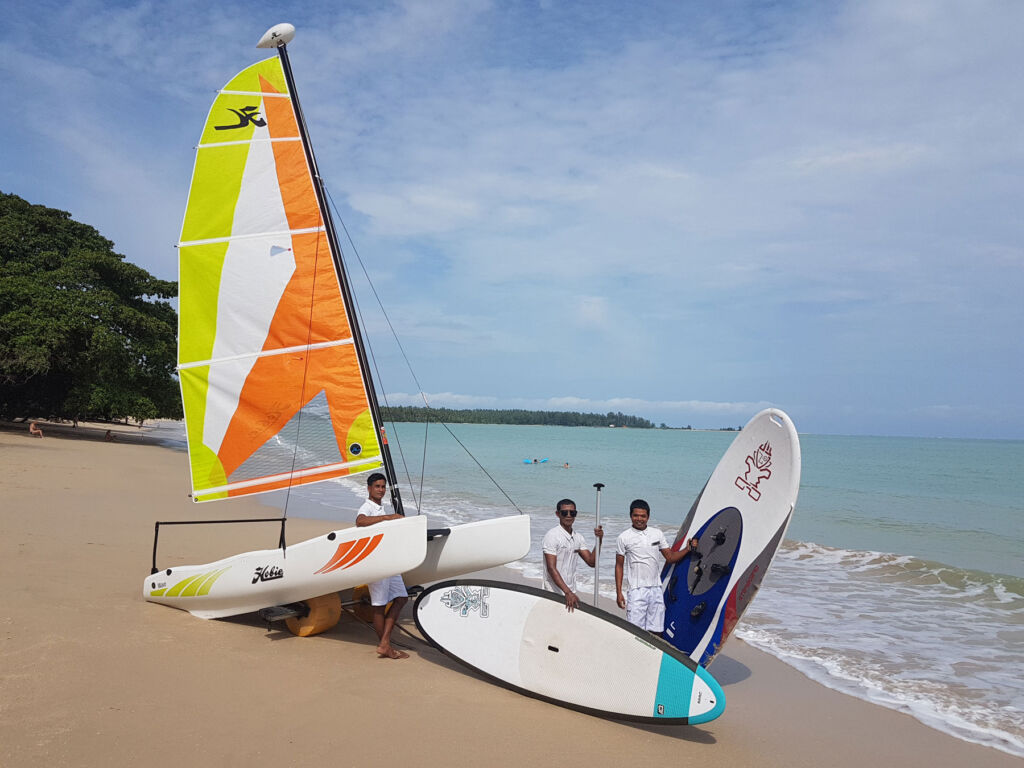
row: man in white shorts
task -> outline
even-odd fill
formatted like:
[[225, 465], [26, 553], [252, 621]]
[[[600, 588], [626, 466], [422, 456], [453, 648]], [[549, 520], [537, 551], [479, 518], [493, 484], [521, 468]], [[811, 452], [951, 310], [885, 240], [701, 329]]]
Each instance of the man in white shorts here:
[[[665, 610], [660, 575], [664, 562], [674, 563], [682, 560], [688, 553], [687, 547], [673, 553], [662, 531], [655, 528], [647, 528], [651, 509], [646, 501], [637, 498], [630, 505], [631, 527], [617, 537], [615, 575], [618, 607], [626, 609], [627, 621], [650, 632], [659, 633], [663, 632]], [[624, 571], [629, 584], [628, 601], [622, 590]]]
[[[379, 639], [377, 651], [380, 658], [400, 659], [408, 658], [408, 654], [393, 648], [390, 642], [391, 635], [397, 619], [408, 599], [408, 594], [401, 575], [397, 574], [368, 584], [373, 612], [373, 625]], [[368, 499], [357, 512], [356, 526], [363, 527], [389, 520], [402, 519], [402, 515], [385, 513], [382, 505], [382, 501], [387, 488], [386, 477], [380, 473], [372, 473], [367, 480]], [[385, 610], [390, 601], [391, 607]]]
[[[559, 524], [548, 531], [543, 538], [542, 545], [546, 577], [543, 584], [549, 589], [558, 590], [565, 595], [567, 610], [571, 612], [579, 605], [576, 578], [577, 556], [593, 569], [596, 561], [595, 551], [587, 550], [585, 540], [579, 532], [573, 531], [573, 525], [577, 514], [576, 505], [571, 499], [561, 499], [556, 506], [556, 513], [559, 519]], [[599, 526], [593, 530], [598, 540], [603, 538], [603, 529]]]

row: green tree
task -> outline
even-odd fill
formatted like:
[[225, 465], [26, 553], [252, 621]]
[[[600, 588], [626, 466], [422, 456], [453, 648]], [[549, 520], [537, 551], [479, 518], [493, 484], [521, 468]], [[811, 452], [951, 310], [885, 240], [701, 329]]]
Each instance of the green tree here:
[[88, 225], [74, 221], [67, 212], [29, 203], [16, 195], [0, 192], [0, 416], [54, 416], [64, 418], [181, 418], [181, 409], [175, 372], [177, 315], [167, 300], [177, 296], [177, 283], [158, 279], [113, 251], [113, 244]]
[[464, 409], [430, 408], [411, 406], [386, 406], [382, 409], [385, 420], [399, 422], [429, 422], [498, 424], [608, 427], [610, 417], [619, 426], [628, 426], [636, 428], [654, 428], [654, 423], [640, 417], [625, 415], [621, 413], [604, 415], [559, 411], [531, 411], [519, 409]]

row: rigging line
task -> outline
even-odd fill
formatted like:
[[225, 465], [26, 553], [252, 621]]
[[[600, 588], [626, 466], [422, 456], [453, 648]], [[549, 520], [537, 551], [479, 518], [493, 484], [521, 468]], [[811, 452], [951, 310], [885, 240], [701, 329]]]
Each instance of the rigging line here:
[[[345, 225], [337, 206], [322, 176], [320, 178], [321, 186], [325, 193], [333, 210], [345, 233], [366, 279], [370, 286], [383, 313], [383, 307], [372, 283]], [[401, 441], [398, 436], [397, 427], [392, 420], [393, 433], [407, 482], [418, 514], [423, 514], [421, 503], [423, 478], [421, 474], [420, 497], [416, 497], [416, 492], [404, 453]], [[376, 360], [373, 346], [369, 338], [365, 338], [364, 343], [369, 355], [371, 363], [374, 369], [376, 381], [381, 381], [381, 375]], [[352, 299], [356, 313], [359, 317], [359, 321], [365, 329], [366, 325], [355, 291], [352, 291]], [[385, 406], [390, 408], [386, 393], [381, 393]], [[385, 312], [384, 314], [394, 335], [394, 330]]]
[[423, 486], [425, 475], [425, 467], [427, 452], [427, 440], [428, 436], [429, 422], [426, 422], [425, 425], [422, 457], [421, 462], [420, 489], [421, 498], [423, 493]]
[[[364, 264], [330, 191], [324, 183], [324, 189], [359, 264], [400, 351], [408, 369], [415, 383], [420, 396], [427, 408], [431, 408], [397, 333], [395, 330]], [[445, 422], [439, 419], [438, 423], [445, 429], [516, 510], [521, 514], [524, 513], [500, 485], [453, 432]]]

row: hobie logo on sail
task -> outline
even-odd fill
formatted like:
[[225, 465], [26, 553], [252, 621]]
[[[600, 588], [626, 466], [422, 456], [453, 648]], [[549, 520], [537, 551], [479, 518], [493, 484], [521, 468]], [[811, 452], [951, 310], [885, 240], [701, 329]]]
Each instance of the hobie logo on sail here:
[[227, 130], [243, 128], [251, 124], [260, 127], [266, 126], [266, 121], [260, 117], [259, 106], [246, 106], [240, 110], [232, 108], [228, 109], [235, 114], [240, 121], [236, 124], [232, 125], [214, 126], [216, 130]]

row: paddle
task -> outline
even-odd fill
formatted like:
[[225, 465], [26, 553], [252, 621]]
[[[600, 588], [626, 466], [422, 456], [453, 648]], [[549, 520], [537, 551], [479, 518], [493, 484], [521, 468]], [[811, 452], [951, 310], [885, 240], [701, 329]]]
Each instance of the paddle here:
[[[594, 571], [594, 590], [593, 603], [596, 608], [598, 606], [599, 580], [599, 570], [601, 546], [602, 540], [599, 538], [596, 545]], [[595, 483], [594, 486], [596, 490], [596, 520], [595, 527], [600, 527], [600, 496], [601, 490], [605, 485], [602, 483]]]

